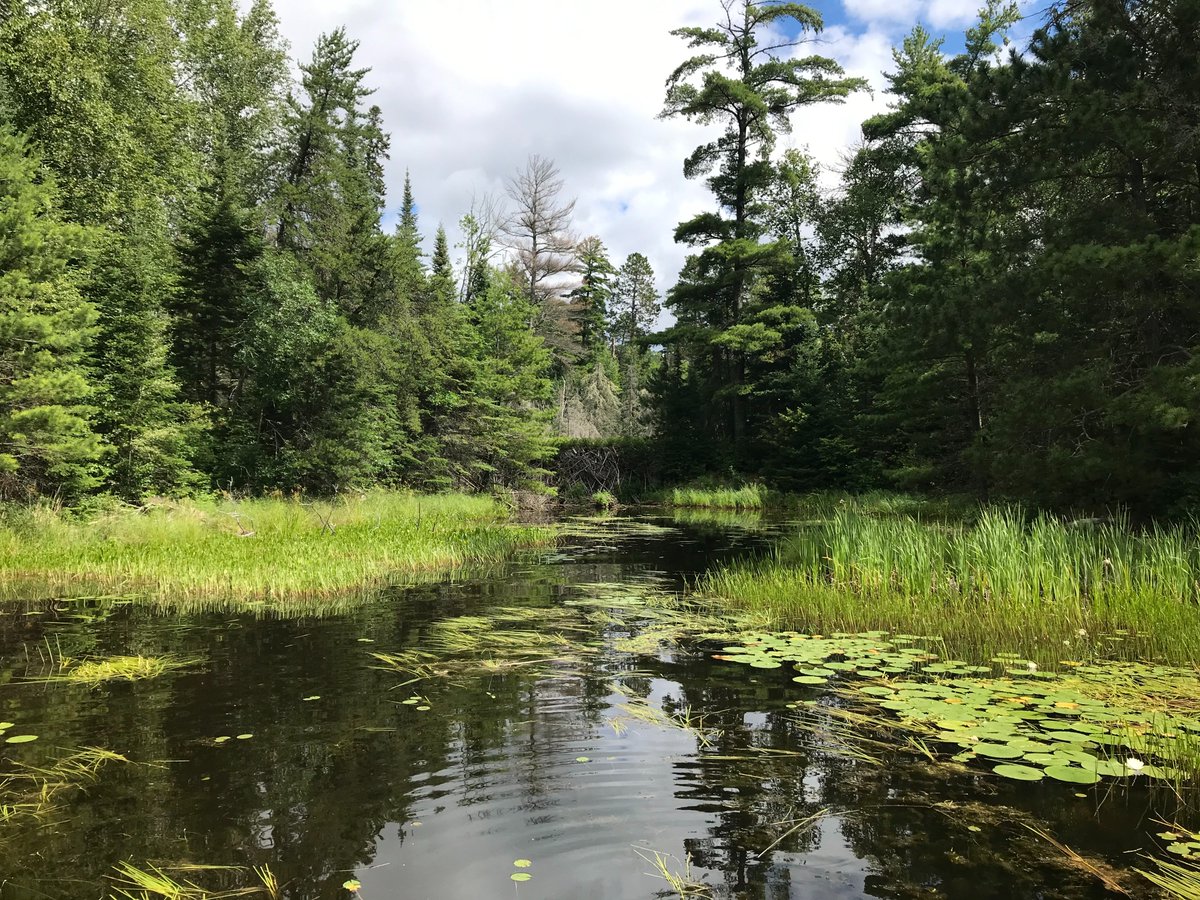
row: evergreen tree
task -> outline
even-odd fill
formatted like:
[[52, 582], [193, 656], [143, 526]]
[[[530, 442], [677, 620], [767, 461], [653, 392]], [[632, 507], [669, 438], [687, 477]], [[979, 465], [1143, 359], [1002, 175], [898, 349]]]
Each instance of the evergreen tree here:
[[417, 208], [413, 194], [410, 176], [406, 169], [400, 216], [393, 239], [393, 263], [398, 293], [412, 303], [418, 301], [426, 292], [426, 277], [422, 261], [421, 236], [419, 230]]
[[568, 296], [571, 307], [571, 319], [575, 326], [580, 347], [585, 356], [592, 357], [604, 346], [610, 299], [613, 294], [612, 280], [617, 274], [607, 255], [607, 250], [599, 237], [591, 236], [580, 242], [576, 250], [580, 277], [580, 284]]
[[[725, 129], [715, 141], [699, 146], [684, 163], [684, 175], [690, 178], [706, 176], [719, 208], [680, 224], [675, 235], [678, 242], [705, 247], [688, 273], [669, 294], [668, 303], [688, 329], [674, 332], [672, 338], [688, 337], [698, 342], [692, 351], [698, 364], [711, 367], [710, 381], [728, 386], [714, 393], [709, 402], [720, 404], [725, 423], [714, 436], [732, 440], [736, 453], [744, 453], [748, 407], [744, 389], [746, 349], [722, 334], [742, 322], [758, 273], [779, 266], [779, 248], [775, 243], [762, 241], [766, 228], [756, 215], [755, 200], [772, 175], [770, 156], [778, 131], [790, 131], [790, 113], [809, 104], [838, 101], [864, 85], [861, 79], [844, 78], [837, 62], [817, 55], [782, 59], [780, 50], [800, 45], [807, 33], [819, 32], [823, 24], [818, 12], [802, 4], [722, 0], [726, 16], [714, 27], [689, 27], [672, 32], [703, 52], [684, 61], [668, 78], [663, 117], [680, 116], [703, 124], [720, 123]], [[793, 40], [775, 38], [776, 30], [786, 27], [800, 32]], [[759, 42], [770, 31], [771, 41]]]
[[28, 154], [25, 143], [5, 127], [0, 127], [0, 499], [26, 499], [45, 492], [74, 497], [96, 484], [100, 443], [90, 424], [89, 391], [83, 359], [96, 313], [77, 291], [74, 263], [83, 249], [83, 231], [63, 223], [56, 212], [52, 187], [39, 177], [37, 161]]
[[373, 91], [363, 84], [369, 69], [352, 67], [358, 43], [348, 38], [343, 28], [320, 36], [310, 62], [301, 66], [301, 97], [289, 96], [284, 122], [284, 143], [279, 149], [284, 174], [275, 202], [278, 211], [276, 237], [278, 245], [299, 255], [309, 267], [320, 296], [333, 302], [352, 320], [365, 324], [377, 322], [395, 296], [387, 240], [380, 230], [383, 195], [382, 162], [386, 157], [388, 142], [377, 106], [364, 111], [361, 104]]

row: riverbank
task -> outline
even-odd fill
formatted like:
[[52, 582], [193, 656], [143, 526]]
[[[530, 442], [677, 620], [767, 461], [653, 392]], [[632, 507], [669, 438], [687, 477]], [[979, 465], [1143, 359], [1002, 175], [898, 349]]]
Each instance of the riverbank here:
[[494, 498], [455, 494], [431, 495], [375, 491], [319, 501], [276, 498], [214, 501], [164, 501], [141, 507], [120, 507], [80, 521], [44, 506], [5, 509], [0, 525], [0, 592], [10, 597], [76, 596], [87, 593], [126, 593], [176, 599], [218, 598], [315, 599], [363, 591], [472, 565], [499, 562], [521, 548], [551, 542], [551, 529], [511, 523], [507, 510]]
[[754, 613], [774, 628], [819, 634], [876, 630], [937, 637], [951, 656], [983, 661], [998, 653], [1014, 653], [1043, 666], [1057, 666], [1061, 660], [1115, 656], [1193, 665], [1200, 659], [1200, 539], [1193, 525], [1134, 530], [1121, 521], [1072, 523], [1045, 516], [1029, 517], [1014, 509], [984, 508], [971, 521], [929, 521], [920, 511], [881, 515], [878, 503], [859, 504], [852, 501], [839, 504], [825, 515], [801, 524], [767, 559], [720, 568], [702, 579], [697, 588], [705, 598], [730, 608]]

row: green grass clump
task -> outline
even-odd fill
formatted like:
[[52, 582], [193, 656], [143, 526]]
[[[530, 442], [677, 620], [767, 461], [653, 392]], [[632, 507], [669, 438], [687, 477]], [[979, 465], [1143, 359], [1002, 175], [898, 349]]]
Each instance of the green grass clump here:
[[756, 484], [748, 484], [735, 488], [728, 487], [714, 488], [687, 487], [675, 488], [671, 493], [669, 502], [672, 506], [686, 508], [709, 508], [743, 510], [763, 508], [767, 503], [768, 492], [763, 486]]
[[839, 510], [828, 520], [805, 526], [778, 547], [773, 558], [720, 569], [702, 581], [701, 592], [763, 616], [776, 627], [812, 633], [879, 631], [939, 635], [954, 656], [986, 657], [998, 651], [1014, 651], [1042, 663], [1093, 655], [1144, 655], [1190, 665], [1200, 659], [1200, 539], [1194, 526], [1133, 531], [1120, 521], [1078, 526], [1042, 515], [1028, 522], [1018, 509], [985, 509], [975, 523], [927, 524], [912, 516], [880, 517], [851, 508]]
[[176, 600], [228, 597], [270, 599], [332, 597], [466, 566], [503, 560], [519, 548], [551, 540], [551, 530], [510, 524], [505, 510], [492, 498], [451, 494], [432, 496], [379, 491], [317, 503], [283, 498], [236, 501], [159, 502], [143, 508], [122, 508], [79, 523], [50, 508], [34, 507], [10, 512], [0, 524], [0, 589], [11, 595], [82, 595], [86, 593], [126, 593]]
[[53, 676], [53, 680], [95, 686], [108, 681], [135, 681], [157, 677], [168, 672], [194, 665], [196, 661], [170, 656], [153, 656], [136, 655], [88, 659], [66, 667], [59, 673]]

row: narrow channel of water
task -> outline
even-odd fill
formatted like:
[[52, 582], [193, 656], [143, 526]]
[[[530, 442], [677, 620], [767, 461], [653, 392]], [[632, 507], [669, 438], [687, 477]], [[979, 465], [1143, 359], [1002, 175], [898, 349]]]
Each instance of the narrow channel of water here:
[[[348, 898], [343, 882], [357, 878], [364, 900], [445, 900], [504, 897], [520, 900], [645, 900], [670, 890], [651, 864], [657, 851], [676, 873], [691, 859], [692, 877], [721, 898], [1099, 898], [1107, 894], [1095, 876], [1072, 865], [1026, 826], [1049, 827], [1060, 840], [1097, 861], [1128, 867], [1145, 841], [1148, 809], [1135, 794], [1101, 800], [1059, 784], [1011, 785], [986, 776], [943, 776], [916, 764], [877, 765], [844, 754], [796, 724], [789, 702], [813, 696], [779, 671], [756, 671], [682, 651], [646, 656], [622, 648], [638, 597], [674, 591], [718, 560], [764, 550], [770, 531], [729, 520], [710, 523], [646, 518], [588, 525], [553, 551], [518, 560], [487, 579], [395, 591], [332, 616], [291, 619], [214, 611], [172, 615], [133, 602], [47, 603], [0, 607], [0, 718], [37, 741], [0, 747], [5, 772], [47, 764], [66, 749], [99, 745], [135, 762], [107, 764], [86, 791], [69, 794], [41, 826], [0, 824], [0, 899], [108, 897], [116, 863], [269, 866], [289, 900]], [[530, 665], [458, 672], [432, 665], [417, 682], [371, 656], [421, 648], [441, 622], [516, 608], [578, 617], [570, 639], [587, 650]], [[93, 687], [44, 681], [49, 657], [167, 652], [194, 659], [194, 666], [150, 680]], [[700, 732], [630, 713], [657, 709]], [[194, 880], [227, 884], [228, 874], [200, 872]]]

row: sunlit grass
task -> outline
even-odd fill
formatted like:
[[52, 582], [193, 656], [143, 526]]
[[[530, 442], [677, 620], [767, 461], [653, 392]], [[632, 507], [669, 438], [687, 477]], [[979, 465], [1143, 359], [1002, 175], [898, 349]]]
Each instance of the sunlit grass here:
[[669, 889], [668, 894], [673, 894], [681, 898], [696, 897], [712, 897], [712, 889], [694, 876], [691, 855], [686, 853], [681, 866], [674, 857], [661, 851], [645, 850], [635, 846], [635, 852], [645, 861], [652, 866], [653, 871], [645, 874], [665, 881]]
[[197, 661], [168, 655], [156, 656], [133, 655], [129, 656], [118, 656], [83, 660], [73, 665], [68, 665], [50, 678], [54, 680], [95, 686], [107, 681], [133, 681], [154, 678], [171, 671], [194, 665]]
[[126, 861], [115, 866], [116, 874], [113, 878], [115, 893], [109, 894], [110, 900], [150, 900], [155, 897], [170, 900], [214, 900], [233, 897], [264, 896], [272, 900], [282, 897], [281, 888], [277, 879], [268, 866], [255, 866], [250, 870], [259, 884], [215, 890], [200, 886], [192, 877], [210, 876], [210, 880], [219, 877], [225, 881], [241, 882], [247, 880], [245, 868], [233, 866], [192, 865], [162, 866], [147, 865], [144, 870]]
[[748, 484], [737, 487], [705, 488], [684, 487], [676, 488], [671, 492], [669, 500], [670, 505], [683, 508], [708, 508], [741, 510], [760, 509], [767, 504], [767, 489], [757, 484]]
[[507, 523], [507, 510], [489, 497], [457, 495], [426, 496], [379, 491], [320, 502], [280, 499], [210, 502], [161, 502], [141, 509], [123, 508], [79, 523], [46, 506], [6, 511], [0, 526], [0, 589], [13, 596], [82, 595], [89, 593], [124, 593], [172, 599], [227, 597], [267, 599], [324, 597], [414, 579], [429, 573], [506, 559], [518, 548], [551, 540], [550, 530]]
[[773, 558], [733, 565], [714, 572], [700, 583], [701, 592], [711, 599], [761, 615], [775, 627], [813, 633], [877, 630], [940, 636], [951, 655], [978, 657], [1009, 650], [1040, 662], [1117, 653], [1191, 664], [1200, 659], [1200, 542], [1194, 525], [1135, 531], [1120, 522], [1076, 526], [1042, 515], [1028, 522], [1018, 509], [985, 509], [975, 523], [930, 524], [910, 515], [878, 517], [851, 508], [836, 510], [828, 520], [804, 526], [780, 544]]

